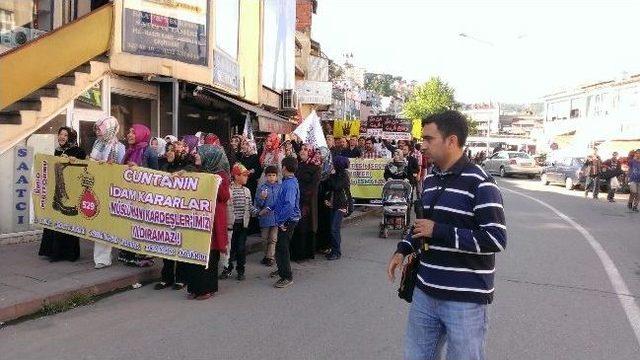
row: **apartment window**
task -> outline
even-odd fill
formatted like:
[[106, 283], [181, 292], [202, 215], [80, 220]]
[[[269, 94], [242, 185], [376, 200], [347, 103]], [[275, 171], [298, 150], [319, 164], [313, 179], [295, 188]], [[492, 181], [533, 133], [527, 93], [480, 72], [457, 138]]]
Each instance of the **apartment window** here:
[[578, 109], [571, 109], [570, 114], [570, 118], [579, 118], [580, 116], [580, 110]]
[[237, 60], [238, 54], [239, 30], [239, 11], [240, 7], [239, 0], [226, 0], [224, 1], [216, 1], [215, 6], [215, 23], [216, 45], [217, 49], [224, 51], [228, 55], [235, 60]]

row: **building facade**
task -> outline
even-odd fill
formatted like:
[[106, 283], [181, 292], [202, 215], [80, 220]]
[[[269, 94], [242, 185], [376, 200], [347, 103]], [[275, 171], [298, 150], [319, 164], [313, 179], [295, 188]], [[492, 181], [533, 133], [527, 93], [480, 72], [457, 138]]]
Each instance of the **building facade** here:
[[544, 140], [549, 147], [562, 147], [579, 154], [587, 153], [588, 149], [606, 142], [617, 141], [624, 141], [629, 142], [629, 146], [636, 146], [632, 142], [640, 139], [640, 74], [623, 79], [590, 84], [548, 95], [544, 97], [545, 103], [544, 128]]
[[[93, 123], [109, 114], [119, 119], [123, 133], [134, 123], [146, 124], [155, 136], [192, 134], [198, 131], [216, 133], [226, 145], [231, 135], [242, 132], [245, 119], [249, 117], [258, 136], [271, 132], [286, 134], [294, 129], [295, 123], [282, 106], [282, 97], [295, 87], [295, 0], [188, 0], [166, 1], [118, 0], [113, 1], [77, 0], [0, 0], [0, 34], [5, 38], [24, 29], [35, 29], [47, 32], [0, 49], [0, 130], [0, 170], [14, 175], [28, 166], [36, 152], [52, 154], [56, 144], [56, 132], [62, 126], [71, 126], [79, 132], [80, 147], [90, 150], [94, 140]], [[15, 180], [2, 179], [0, 190], [0, 212], [6, 215], [0, 219], [0, 240], [38, 235], [38, 230], [30, 225], [30, 186], [19, 177]]]

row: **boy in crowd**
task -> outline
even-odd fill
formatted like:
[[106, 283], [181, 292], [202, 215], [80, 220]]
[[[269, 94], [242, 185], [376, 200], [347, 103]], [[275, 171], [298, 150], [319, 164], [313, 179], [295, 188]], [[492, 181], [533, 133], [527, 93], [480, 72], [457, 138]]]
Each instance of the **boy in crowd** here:
[[278, 181], [278, 169], [274, 166], [268, 166], [265, 171], [265, 175], [266, 181], [257, 189], [255, 197], [255, 207], [258, 213], [259, 223], [261, 230], [262, 238], [265, 243], [265, 255], [261, 262], [263, 265], [271, 267], [275, 264], [275, 251], [278, 232], [278, 228], [276, 225], [274, 212], [275, 204], [280, 188]]
[[281, 278], [273, 285], [277, 288], [285, 288], [293, 284], [292, 273], [290, 265], [290, 241], [296, 226], [301, 216], [299, 205], [300, 201], [300, 194], [298, 182], [295, 176], [298, 166], [296, 158], [286, 158], [282, 160], [282, 168], [283, 178], [279, 193], [274, 204], [275, 217], [275, 221], [278, 228], [278, 235], [276, 245], [276, 262], [278, 270], [271, 273], [269, 277], [274, 277], [278, 276]]
[[237, 280], [241, 281], [245, 279], [246, 249], [247, 230], [251, 214], [252, 203], [250, 190], [245, 186], [248, 180], [249, 172], [245, 166], [237, 162], [233, 167], [231, 173], [233, 177], [233, 182], [230, 189], [233, 206], [234, 221], [229, 264], [221, 273], [220, 279], [228, 279], [234, 267], [233, 261], [237, 261]]

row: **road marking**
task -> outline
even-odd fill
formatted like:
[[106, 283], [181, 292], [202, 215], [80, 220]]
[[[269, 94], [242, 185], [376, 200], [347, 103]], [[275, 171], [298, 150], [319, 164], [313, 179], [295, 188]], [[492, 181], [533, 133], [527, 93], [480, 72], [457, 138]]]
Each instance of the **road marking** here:
[[640, 346], [640, 309], [632, 296], [630, 291], [614, 262], [600, 243], [582, 226], [565, 214], [545, 202], [533, 197], [520, 192], [503, 187], [502, 189], [532, 200], [549, 209], [582, 234], [594, 251], [600, 260], [607, 274], [617, 296], [635, 334], [636, 339]]

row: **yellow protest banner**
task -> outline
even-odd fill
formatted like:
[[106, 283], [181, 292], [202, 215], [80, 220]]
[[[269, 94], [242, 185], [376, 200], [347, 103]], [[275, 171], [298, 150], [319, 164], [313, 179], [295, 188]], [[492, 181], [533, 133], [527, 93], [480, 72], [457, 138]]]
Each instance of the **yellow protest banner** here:
[[371, 203], [381, 203], [382, 189], [385, 182], [384, 177], [384, 169], [390, 159], [366, 159], [352, 158], [350, 162], [349, 170], [350, 174], [350, 190], [355, 202], [360, 203], [364, 202]]
[[70, 163], [69, 159], [36, 153], [34, 164], [34, 188], [32, 193], [35, 212], [36, 223], [53, 230], [70, 234], [132, 252], [184, 262], [207, 266], [217, 193], [220, 182], [219, 176], [210, 174], [190, 173], [179, 176], [144, 168], [77, 160]]
[[422, 138], [422, 121], [419, 119], [415, 119], [413, 120], [412, 121], [412, 138], [417, 139], [421, 140]]
[[359, 136], [360, 132], [360, 120], [335, 120], [334, 123], [333, 133], [334, 137], [355, 136]]

